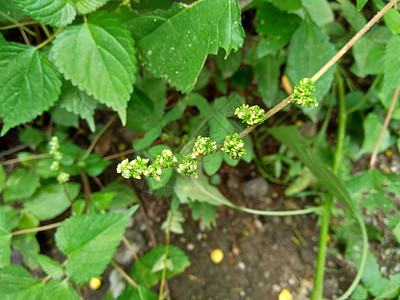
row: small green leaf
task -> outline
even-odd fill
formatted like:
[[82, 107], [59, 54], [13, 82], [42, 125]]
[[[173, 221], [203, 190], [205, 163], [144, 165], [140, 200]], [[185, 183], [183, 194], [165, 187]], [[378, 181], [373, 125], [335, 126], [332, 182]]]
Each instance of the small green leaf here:
[[65, 280], [52, 280], [47, 283], [45, 287], [45, 291], [43, 300], [65, 299], [66, 300], [80, 300], [80, 298], [77, 294], [74, 289], [70, 284], [68, 279], [63, 279]]
[[15, 229], [17, 227], [19, 216], [19, 210], [18, 210], [13, 207], [9, 205], [1, 205], [0, 208], [0, 216], [2, 215], [5, 219], [4, 224], [8, 225], [6, 227], [10, 229], [11, 230]]
[[43, 281], [35, 278], [24, 268], [18, 265], [11, 265], [1, 269], [0, 275], [0, 290], [2, 293], [2, 298], [6, 300], [18, 300], [27, 299], [38, 300], [42, 299], [43, 294], [45, 286]]
[[17, 43], [9, 43], [0, 45], [0, 72], [2, 75], [0, 78], [0, 114], [2, 115], [4, 123], [1, 133], [2, 136], [11, 128], [26, 122], [30, 121], [48, 109], [57, 100], [61, 90], [61, 83], [60, 76], [56, 68], [46, 57], [33, 47]]
[[6, 185], [4, 192], [4, 201], [7, 203], [19, 199], [24, 199], [29, 197], [33, 195], [38, 187], [39, 181], [39, 177], [33, 170], [29, 170], [24, 168], [18, 168], [13, 172], [7, 180]]
[[263, 101], [268, 107], [272, 107], [273, 105], [277, 104], [275, 100], [276, 96], [279, 86], [279, 78], [280, 74], [279, 65], [276, 59], [270, 55], [266, 56], [253, 62], [254, 75], [258, 80], [257, 85], [257, 89], [260, 93]]
[[[357, 155], [359, 156], [363, 154], [368, 153], [368, 154], [372, 153], [378, 140], [382, 128], [382, 124], [379, 120], [378, 116], [373, 113], [369, 113], [366, 117], [363, 122], [364, 136], [362, 147]], [[379, 153], [385, 150], [393, 144], [390, 134], [388, 130], [386, 130], [383, 136], [379, 149]]]
[[[292, 83], [295, 83], [306, 77], [311, 78], [336, 52], [334, 46], [329, 41], [329, 37], [314, 24], [309, 22], [304, 22], [294, 34], [290, 43], [286, 71]], [[321, 101], [322, 99], [330, 89], [334, 74], [335, 67], [333, 67], [323, 75], [315, 84], [316, 90], [314, 94], [318, 101]], [[317, 111], [314, 109], [305, 109], [302, 111], [316, 119], [311, 113]], [[307, 49], [307, 51], [299, 51], [299, 49]]]
[[[201, 0], [189, 5], [175, 3], [169, 11], [155, 11], [130, 21], [132, 33], [137, 41], [139, 50], [139, 57], [145, 67], [157, 77], [161, 78], [184, 93], [191, 91], [204, 64], [207, 54], [217, 54], [219, 47], [225, 48], [227, 56], [232, 49], [238, 50], [243, 44], [244, 31], [241, 25], [240, 10], [237, 0], [218, 1], [212, 0]], [[163, 43], [158, 42], [163, 39]]]
[[76, 15], [73, 2], [65, 0], [13, 0], [26, 14], [31, 16], [31, 18], [44, 23], [51, 26], [56, 27], [66, 26], [74, 20]]
[[78, 115], [63, 108], [59, 106], [55, 106], [57, 107], [53, 107], [50, 111], [50, 114], [53, 120], [57, 126], [64, 127], [71, 127], [78, 128], [79, 126], [79, 119]]
[[162, 130], [160, 126], [155, 125], [154, 127], [147, 132], [146, 133], [144, 137], [139, 139], [139, 138], [134, 139], [132, 143], [133, 148], [135, 148], [137, 150], [141, 150], [146, 148], [152, 144], [161, 134]]
[[52, 277], [57, 277], [55, 278], [62, 276], [64, 272], [63, 270], [63, 266], [57, 261], [56, 261], [45, 255], [40, 254], [36, 254], [35, 257], [37, 261], [41, 267], [46, 273]]
[[368, 74], [374, 74], [372, 75], [382, 74], [384, 71], [385, 49], [386, 50], [384, 46], [375, 44], [370, 47], [366, 60], [365, 65], [365, 72]]
[[[57, 216], [66, 210], [70, 205], [69, 199], [64, 190], [63, 185], [56, 183], [58, 184], [52, 184], [41, 187], [32, 197], [24, 201], [24, 209], [37, 217], [41, 220], [49, 220]], [[78, 196], [80, 189], [80, 184], [76, 183], [66, 183], [65, 186], [72, 201]]]
[[[111, 259], [117, 247], [122, 239], [128, 219], [136, 210], [139, 207], [136, 205], [123, 214], [110, 213], [98, 214], [89, 214], [71, 217], [63, 222], [63, 223], [58, 229], [55, 237], [58, 248], [68, 256], [68, 262], [66, 268], [66, 272], [76, 283], [83, 283], [88, 281], [93, 277], [99, 276], [104, 270]], [[73, 231], [73, 236], [70, 235]]]
[[307, 11], [312, 20], [314, 21], [316, 25], [321, 26], [331, 22], [334, 21], [334, 15], [330, 6], [327, 0], [301, 0], [303, 6]]
[[221, 73], [223, 79], [224, 78], [225, 79], [230, 77], [239, 69], [241, 62], [241, 57], [242, 51], [239, 50], [235, 52], [231, 52], [229, 56], [227, 58], [224, 50], [220, 49], [216, 58], [216, 63]]
[[92, 132], [96, 131], [95, 130], [94, 111], [98, 102], [91, 96], [90, 96], [85, 92], [81, 90], [77, 87], [72, 85], [70, 81], [64, 81], [62, 91], [59, 102], [60, 106], [70, 112], [72, 112], [78, 115], [82, 118], [86, 120]]
[[34, 228], [39, 226], [40, 221], [37, 217], [33, 215], [28, 212], [23, 212], [21, 216], [18, 221], [18, 228], [21, 229], [25, 229]]
[[194, 201], [194, 202], [189, 203], [189, 205], [192, 209], [192, 219], [197, 220], [201, 219], [202, 223], [206, 228], [210, 230], [212, 224], [216, 224], [216, 206], [203, 202]]
[[340, 3], [342, 11], [342, 15], [355, 31], [359, 31], [366, 23], [366, 19], [365, 18], [355, 7], [349, 0], [339, 0], [338, 2]]
[[44, 140], [44, 133], [40, 130], [36, 128], [32, 127], [28, 127], [26, 128], [25, 128], [19, 132], [19, 137], [21, 141], [29, 146], [33, 149], [36, 149]]
[[357, 9], [360, 10], [363, 8], [368, 1], [369, 0], [356, 0], [357, 5]]
[[94, 176], [98, 176], [103, 173], [106, 168], [113, 162], [109, 161], [106, 161], [102, 160], [100, 156], [96, 154], [91, 154], [86, 160], [86, 164], [85, 168], [84, 168], [88, 175], [93, 177]]
[[219, 151], [217, 152], [212, 154], [204, 157], [203, 160], [203, 167], [206, 174], [210, 176], [216, 173], [220, 168], [222, 164], [223, 160], [223, 155], [221, 151]]
[[158, 299], [158, 295], [148, 288], [143, 286], [139, 286], [139, 287], [135, 289], [132, 295], [132, 298], [130, 299], [141, 300], [156, 300]]
[[359, 284], [355, 289], [353, 292], [351, 296], [351, 300], [363, 300], [367, 299], [368, 295], [368, 293], [366, 289], [365, 289], [363, 285]]
[[[168, 224], [171, 223], [170, 230], [172, 232], [178, 234], [182, 234], [185, 232], [181, 224], [185, 222], [185, 218], [180, 210], [169, 210], [168, 212], [167, 219], [162, 223], [161, 227], [166, 233], [168, 226]], [[152, 271], [153, 273], [154, 271], [154, 265]]]
[[256, 16], [259, 22], [256, 25], [256, 31], [260, 34], [262, 34], [266, 36], [264, 47], [268, 49], [268, 53], [272, 53], [273, 51], [278, 50], [285, 46], [290, 40], [293, 34], [297, 29], [301, 22], [301, 18], [298, 16], [278, 9], [274, 6], [269, 3], [264, 3], [257, 9]]
[[11, 233], [9, 224], [7, 223], [8, 219], [5, 211], [0, 211], [0, 268], [6, 267], [6, 266], [10, 265], [11, 249]]
[[110, 193], [115, 192], [117, 193], [110, 205], [109, 208], [113, 210], [125, 208], [132, 204], [136, 203], [138, 202], [138, 198], [134, 191], [127, 186], [127, 185], [114, 181], [103, 188], [102, 191], [104, 193]]
[[386, 47], [385, 57], [384, 70], [384, 89], [389, 90], [400, 85], [400, 35], [393, 35]]
[[13, 247], [19, 251], [23, 256], [24, 263], [30, 268], [34, 269], [39, 267], [39, 265], [35, 257], [39, 252], [40, 250], [40, 246], [38, 242], [36, 237], [36, 233], [29, 233], [31, 234], [18, 235], [13, 237], [12, 239], [12, 243]]
[[117, 194], [116, 192], [104, 193], [106, 192], [96, 192], [92, 194], [92, 198], [91, 199], [98, 209], [102, 210], [106, 210], [109, 206]]
[[66, 78], [71, 80], [73, 84], [84, 90], [102, 103], [118, 112], [122, 122], [125, 126], [126, 120], [126, 106], [133, 88], [133, 84], [135, 80], [136, 64], [134, 43], [128, 31], [120, 20], [111, 14], [103, 13], [98, 13], [93, 15], [89, 16], [87, 23], [67, 27], [56, 37], [51, 53], [57, 67], [59, 68]]

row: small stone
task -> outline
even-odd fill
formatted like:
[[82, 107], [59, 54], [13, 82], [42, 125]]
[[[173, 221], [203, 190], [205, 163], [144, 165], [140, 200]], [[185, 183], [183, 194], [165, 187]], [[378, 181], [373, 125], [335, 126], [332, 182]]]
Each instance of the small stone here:
[[239, 261], [237, 265], [240, 270], [244, 271], [246, 269], [246, 265], [242, 262], [240, 260], [240, 263]]
[[257, 177], [257, 178], [252, 179], [244, 184], [242, 191], [243, 195], [247, 197], [253, 197], [257, 198], [265, 196], [268, 194], [268, 183], [265, 179], [261, 177]]
[[114, 299], [118, 298], [119, 295], [124, 291], [125, 287], [125, 280], [122, 276], [117, 270], [113, 269], [110, 273], [109, 278], [109, 285], [110, 283], [109, 290], [112, 292]]
[[276, 294], [277, 294], [281, 291], [281, 287], [277, 284], [274, 284], [272, 287], [272, 292]]
[[195, 246], [193, 243], [188, 243], [186, 247], [187, 249], [187, 250], [191, 251], [194, 250]]

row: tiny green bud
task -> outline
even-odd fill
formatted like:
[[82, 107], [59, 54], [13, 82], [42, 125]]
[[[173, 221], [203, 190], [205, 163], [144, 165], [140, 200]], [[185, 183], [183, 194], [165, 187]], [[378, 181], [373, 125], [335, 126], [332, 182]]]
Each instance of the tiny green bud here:
[[291, 97], [290, 102], [295, 103], [307, 108], [313, 108], [318, 106], [317, 100], [313, 96], [312, 92], [316, 91], [315, 90], [314, 82], [310, 79], [308, 78], [304, 78], [295, 85], [293, 94], [292, 95], [292, 99]]
[[193, 154], [197, 157], [203, 156], [211, 154], [215, 152], [217, 148], [216, 142], [210, 141], [212, 140], [208, 137], [203, 137], [199, 135], [197, 138], [193, 147]]
[[226, 152], [230, 157], [230, 158], [235, 160], [238, 159], [245, 154], [246, 154], [246, 150], [243, 148], [244, 144], [242, 140], [237, 133], [234, 133], [234, 134], [226, 136], [223, 147], [220, 149]]
[[64, 172], [60, 172], [57, 177], [57, 181], [61, 184], [66, 183], [69, 179], [70, 178], [70, 174]]
[[192, 153], [185, 156], [184, 156], [182, 161], [179, 165], [177, 170], [180, 174], [188, 176], [194, 175], [197, 179], [198, 175], [197, 164], [196, 155], [193, 154], [195, 153]]

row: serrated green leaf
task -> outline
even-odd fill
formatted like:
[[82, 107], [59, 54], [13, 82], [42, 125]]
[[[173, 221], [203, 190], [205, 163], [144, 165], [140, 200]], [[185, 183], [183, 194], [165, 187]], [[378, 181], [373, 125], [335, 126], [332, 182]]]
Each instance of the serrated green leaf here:
[[[286, 71], [293, 85], [294, 84], [303, 78], [312, 76], [336, 53], [334, 46], [329, 41], [329, 37], [324, 33], [314, 24], [309, 22], [305, 22], [301, 26], [294, 34], [290, 43]], [[330, 89], [335, 70], [335, 65], [321, 77], [315, 84], [316, 90], [314, 94], [318, 101], [321, 101], [322, 99]], [[315, 109], [311, 109], [312, 111], [316, 111]], [[298, 49], [304, 49], [301, 51]]]
[[[88, 281], [93, 277], [99, 276], [104, 270], [111, 259], [117, 247], [122, 239], [128, 219], [136, 210], [139, 207], [136, 205], [123, 214], [108, 213], [100, 214], [91, 214], [74, 216], [64, 221], [57, 231], [55, 237], [58, 248], [68, 256], [68, 262], [66, 268], [66, 272], [76, 283], [83, 283]], [[80, 229], [85, 228], [85, 230]]]
[[69, 282], [67, 278], [63, 280], [52, 280], [47, 283], [45, 287], [45, 291], [43, 300], [63, 299], [64, 300], [80, 300], [80, 298], [77, 294], [74, 289]]
[[11, 265], [1, 269], [0, 275], [0, 290], [2, 293], [2, 298], [6, 300], [22, 300], [27, 299], [38, 300], [42, 299], [43, 294], [45, 286], [43, 281], [35, 278], [24, 268], [18, 265]]
[[[175, 3], [169, 11], [155, 11], [148, 15], [144, 15], [131, 21], [132, 31], [137, 41], [139, 58], [146, 69], [153, 73], [156, 77], [161, 78], [184, 93], [191, 91], [202, 68], [208, 54], [217, 54], [219, 46], [224, 48], [228, 56], [232, 49], [236, 50], [242, 47], [244, 34], [241, 24], [239, 4], [237, 0], [201, 0], [189, 5]], [[158, 42], [163, 39], [163, 43]]]
[[63, 108], [59, 106], [58, 106], [51, 108], [50, 113], [50, 114], [54, 122], [57, 126], [64, 127], [71, 127], [78, 128], [79, 126], [79, 119], [78, 115]]
[[104, 13], [98, 13], [90, 16], [86, 23], [67, 27], [55, 39], [51, 52], [52, 57], [56, 65], [67, 79], [71, 80], [73, 84], [84, 90], [102, 103], [118, 112], [124, 126], [126, 122], [126, 107], [132, 91], [135, 79], [136, 65], [135, 50], [133, 46], [133, 40], [130, 35], [129, 32], [118, 18], [110, 14]]
[[13, 172], [7, 180], [6, 185], [4, 192], [4, 201], [7, 203], [19, 199], [24, 199], [29, 197], [33, 195], [37, 188], [39, 181], [39, 177], [33, 170], [29, 170], [24, 168], [18, 168]]
[[0, 211], [0, 268], [6, 267], [6, 266], [10, 265], [11, 251], [11, 229], [7, 221], [8, 218], [5, 211]]
[[96, 193], [92, 193], [92, 195], [91, 199], [97, 208], [101, 210], [106, 210], [109, 206], [117, 194], [116, 192], [107, 193], [103, 192], [94, 192]]
[[97, 102], [93, 97], [88, 95], [87, 93], [72, 85], [70, 81], [64, 81], [62, 91], [59, 102], [58, 102], [60, 106], [70, 112], [72, 112], [78, 115], [82, 118], [86, 120], [92, 132], [95, 132], [94, 112]]
[[[18, 21], [20, 21], [25, 16], [24, 12], [15, 5], [12, 0], [3, 0], [1, 1], [0, 2], [0, 10], [5, 13], [10, 17]], [[0, 17], [0, 22], [10, 22], [10, 20], [1, 16]], [[1, 42], [1, 37], [0, 40]]]
[[44, 133], [40, 130], [36, 128], [32, 127], [28, 127], [26, 128], [25, 128], [19, 132], [19, 139], [24, 143], [31, 147], [31, 148], [36, 149], [44, 140]]
[[187, 178], [183, 176], [178, 176], [175, 183], [175, 192], [181, 203], [189, 203], [193, 201], [204, 202], [208, 203], [215, 206], [224, 205], [231, 206], [229, 202], [216, 187], [210, 185], [208, 181], [208, 177], [201, 173], [199, 173], [198, 179], [192, 178], [193, 177]]
[[52, 277], [58, 277], [62, 276], [64, 272], [63, 270], [63, 266], [57, 261], [56, 261], [45, 255], [40, 254], [36, 254], [35, 257], [37, 261], [41, 267], [46, 273]]
[[1, 205], [0, 208], [0, 215], [4, 215], [3, 216], [5, 219], [4, 224], [8, 225], [6, 227], [10, 229], [11, 230], [15, 229], [17, 227], [19, 216], [19, 211], [13, 207], [9, 205]]
[[51, 26], [58, 27], [65, 26], [70, 23], [75, 19], [76, 13], [73, 2], [65, 0], [13, 0], [26, 14], [31, 16], [31, 18], [44, 23]]
[[386, 46], [385, 58], [384, 69], [384, 90], [388, 90], [400, 85], [400, 36], [394, 34]]
[[125, 208], [132, 204], [136, 203], [138, 202], [138, 198], [134, 191], [127, 186], [127, 185], [115, 181], [105, 186], [102, 190], [102, 192], [107, 193], [115, 192], [117, 193], [110, 205], [109, 208], [113, 210]]
[[75, 0], [75, 6], [79, 14], [88, 14], [95, 11], [109, 1], [110, 0]]
[[1, 133], [2, 136], [11, 128], [31, 120], [41, 114], [54, 104], [60, 94], [61, 88], [61, 83], [60, 76], [54, 65], [34, 47], [12, 42], [0, 45], [0, 72], [2, 75], [0, 78], [0, 114], [2, 115], [4, 123]]
[[201, 219], [201, 220], [203, 224], [207, 229], [211, 229], [211, 225], [216, 223], [216, 206], [203, 202], [193, 201], [195, 202], [189, 203], [189, 205], [192, 209], [192, 219], [197, 220]]
[[268, 3], [264, 3], [257, 9], [256, 16], [259, 22], [256, 25], [256, 31], [260, 34], [267, 36], [264, 42], [264, 48], [269, 50], [263, 53], [271, 53], [276, 50], [278, 50], [285, 46], [290, 40], [293, 34], [299, 26], [301, 22], [301, 18], [298, 16], [278, 9], [274, 6]]
[[[382, 128], [382, 124], [379, 120], [378, 116], [373, 113], [369, 113], [363, 121], [364, 137], [363, 143], [358, 155], [359, 156], [366, 153], [372, 153], [378, 140]], [[393, 144], [389, 131], [385, 130], [379, 149], [378, 153], [379, 153], [385, 150]]]
[[[41, 220], [49, 220], [57, 216], [66, 210], [70, 205], [69, 199], [64, 190], [63, 185], [57, 183], [44, 186], [38, 189], [38, 190], [33, 196], [28, 199], [24, 200], [24, 209], [37, 217]], [[65, 183], [65, 186], [72, 201], [75, 200], [79, 193], [80, 189], [80, 184], [76, 183]]]
[[331, 8], [327, 0], [301, 0], [303, 6], [307, 11], [312, 20], [319, 26], [321, 26], [331, 22], [334, 20], [334, 16]]
[[158, 299], [158, 295], [151, 290], [146, 287], [142, 286], [137, 287], [132, 294], [132, 298], [130, 299], [141, 300], [156, 300]]

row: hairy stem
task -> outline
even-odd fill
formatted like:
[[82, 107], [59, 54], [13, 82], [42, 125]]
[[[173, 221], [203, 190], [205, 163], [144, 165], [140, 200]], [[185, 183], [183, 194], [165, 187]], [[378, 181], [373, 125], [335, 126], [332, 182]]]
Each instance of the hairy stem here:
[[394, 93], [390, 106], [384, 121], [379, 137], [372, 154], [371, 157], [370, 161], [369, 166], [371, 169], [375, 168], [376, 159], [379, 151], [379, 148], [381, 144], [384, 134], [389, 124], [397, 99], [399, 94], [400, 86], [397, 86]]

